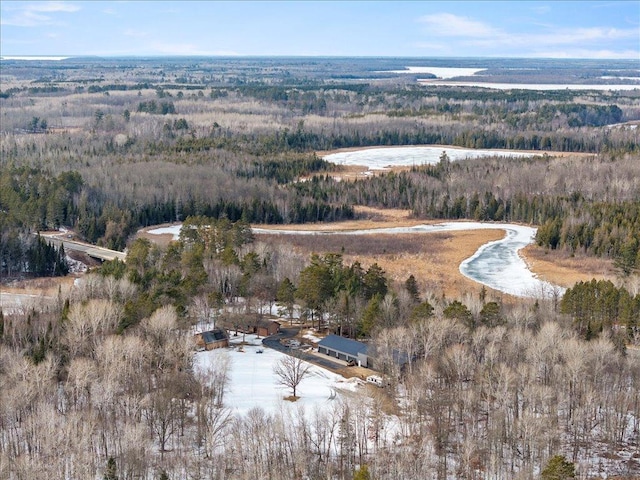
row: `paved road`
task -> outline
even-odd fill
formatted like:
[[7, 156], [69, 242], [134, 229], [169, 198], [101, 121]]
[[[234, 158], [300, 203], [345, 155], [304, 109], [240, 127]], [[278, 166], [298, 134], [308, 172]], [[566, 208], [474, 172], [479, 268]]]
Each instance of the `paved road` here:
[[326, 358], [312, 354], [306, 353], [302, 350], [293, 349], [281, 343], [281, 340], [294, 337], [299, 333], [299, 328], [281, 328], [280, 332], [269, 337], [264, 338], [262, 342], [266, 347], [288, 354], [292, 354], [295, 352], [300, 355], [302, 359], [311, 363], [330, 370], [335, 371], [342, 369], [346, 365], [331, 360], [331, 358], [327, 356]]
[[77, 251], [85, 253], [91, 257], [103, 260], [109, 260], [118, 259], [124, 261], [126, 257], [125, 253], [104, 248], [92, 245], [62, 238], [59, 234], [50, 234], [40, 233], [41, 237], [45, 238], [55, 245], [58, 246], [63, 243], [65, 251]]

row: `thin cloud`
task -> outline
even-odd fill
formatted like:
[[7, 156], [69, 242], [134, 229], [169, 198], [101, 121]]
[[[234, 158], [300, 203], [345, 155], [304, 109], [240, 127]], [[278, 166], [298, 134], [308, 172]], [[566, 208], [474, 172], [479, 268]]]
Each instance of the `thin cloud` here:
[[570, 28], [553, 25], [528, 24], [527, 27], [536, 27], [535, 32], [519, 31], [509, 32], [477, 20], [448, 13], [439, 13], [420, 17], [419, 21], [427, 26], [425, 41], [419, 43], [426, 51], [439, 44], [439, 40], [446, 38], [449, 51], [455, 51], [475, 49], [474, 54], [515, 54], [523, 56], [551, 56], [561, 58], [585, 58], [592, 52], [598, 58], [633, 58], [634, 51], [625, 46], [618, 51], [612, 46], [619, 41], [636, 39], [639, 31], [635, 28], [625, 29], [601, 26], [586, 28], [582, 27]]
[[50, 25], [54, 25], [58, 23], [53, 17], [47, 14], [56, 13], [71, 13], [81, 10], [80, 6], [71, 3], [54, 1], [55, 2], [43, 2], [33, 3], [17, 6], [9, 4], [6, 6], [5, 11], [14, 13], [8, 15], [4, 14], [0, 20], [1, 25], [24, 27], [33, 27]]
[[551, 28], [547, 31], [536, 33], [511, 33], [501, 32], [490, 38], [484, 37], [470, 40], [466, 43], [480, 46], [491, 47], [502, 45], [506, 43], [512, 46], [558, 46], [575, 45], [577, 47], [586, 43], [593, 43], [629, 39], [633, 38], [637, 35], [637, 31], [631, 30], [624, 30], [612, 28], [605, 28], [596, 27], [592, 28], [577, 28], [571, 29]]
[[422, 49], [435, 51], [442, 52], [451, 52], [451, 46], [445, 43], [429, 42], [417, 42], [412, 44], [413, 47]]
[[627, 50], [623, 51], [603, 50], [578, 49], [574, 50], [565, 50], [543, 51], [534, 53], [528, 56], [536, 58], [578, 58], [601, 59], [635, 59], [640, 58], [640, 50]]
[[26, 5], [26, 10], [38, 12], [75, 12], [81, 10], [80, 6], [72, 3], [55, 1], [49, 2], [40, 2]]
[[529, 9], [533, 12], [537, 14], [543, 15], [550, 12], [551, 11], [551, 7], [547, 5], [541, 5], [537, 6], [533, 6]]
[[136, 38], [143, 38], [148, 36], [148, 33], [144, 31], [128, 28], [121, 33], [125, 36]]
[[420, 17], [419, 22], [427, 25], [429, 32], [438, 36], [455, 37], [489, 37], [498, 34], [499, 31], [487, 24], [476, 20], [448, 13], [436, 13], [438, 14], [427, 15]]

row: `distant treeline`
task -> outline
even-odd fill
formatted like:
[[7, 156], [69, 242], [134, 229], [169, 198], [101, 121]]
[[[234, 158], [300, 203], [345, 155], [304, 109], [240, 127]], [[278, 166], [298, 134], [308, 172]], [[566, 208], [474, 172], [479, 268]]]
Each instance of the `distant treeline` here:
[[[449, 195], [446, 182], [441, 182], [448, 174], [442, 165], [413, 168], [411, 172], [391, 173], [353, 182], [337, 182], [327, 177], [314, 177], [311, 181], [299, 183], [293, 186], [300, 194], [332, 202], [340, 200], [350, 204], [357, 204], [389, 208], [410, 209], [417, 218], [457, 219], [470, 219], [482, 221], [518, 222], [540, 225], [536, 239], [538, 245], [553, 249], [580, 250], [588, 254], [615, 259], [617, 267], [625, 274], [640, 268], [640, 199], [612, 203], [590, 201], [578, 192], [570, 195], [546, 194], [529, 194], [518, 192], [506, 197], [497, 196], [491, 191], [479, 192], [470, 187], [470, 192], [453, 196]], [[425, 175], [439, 181], [435, 183], [424, 182]]]
[[[495, 130], [448, 128], [442, 125], [409, 129], [382, 127], [370, 132], [366, 132], [356, 129], [340, 132], [316, 132], [301, 126], [294, 130], [284, 129], [271, 134], [258, 136], [242, 135], [242, 142], [238, 144], [238, 139], [215, 136], [194, 138], [180, 138], [173, 148], [179, 151], [192, 152], [224, 147], [242, 148], [252, 154], [261, 155], [285, 151], [306, 152], [359, 147], [382, 146], [437, 145], [451, 145], [465, 148], [484, 149], [528, 150], [593, 153], [611, 150], [630, 153], [640, 151], [640, 145], [632, 139], [622, 139], [614, 138], [602, 133], [587, 136], [578, 131], [524, 131], [512, 132]], [[589, 109], [576, 112], [567, 121], [577, 125], [587, 121], [593, 124], [604, 125], [612, 122], [619, 117], [604, 106], [606, 112], [599, 116], [591, 114]], [[158, 151], [168, 146], [153, 145], [153, 150]]]

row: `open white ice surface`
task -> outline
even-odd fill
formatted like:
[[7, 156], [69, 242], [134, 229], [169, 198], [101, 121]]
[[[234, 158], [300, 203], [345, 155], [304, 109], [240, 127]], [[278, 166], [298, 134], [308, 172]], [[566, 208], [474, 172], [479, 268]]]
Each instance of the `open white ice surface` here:
[[450, 67], [426, 67], [422, 66], [418, 67], [414, 66], [408, 66], [403, 70], [384, 71], [380, 73], [414, 74], [423, 74], [430, 73], [441, 79], [448, 79], [463, 76], [471, 76], [487, 69], [483, 68]]
[[499, 291], [520, 297], [547, 298], [564, 293], [565, 289], [537, 278], [529, 269], [523, 258], [518, 254], [519, 250], [532, 243], [535, 237], [536, 229], [531, 227], [507, 224], [492, 224], [474, 223], [472, 228], [499, 228], [505, 230], [506, 235], [503, 239], [488, 243], [480, 247], [473, 256], [463, 261], [460, 266], [460, 272], [470, 279]]
[[356, 165], [365, 166], [372, 170], [377, 170], [391, 167], [429, 165], [438, 164], [440, 157], [444, 151], [452, 162], [465, 159], [490, 157], [497, 156], [513, 158], [535, 156], [536, 152], [518, 152], [503, 150], [475, 149], [456, 148], [440, 146], [413, 146], [411, 147], [375, 148], [353, 151], [332, 153], [324, 156], [323, 159], [329, 162], [340, 165]]
[[[350, 380], [314, 365], [311, 366], [310, 374], [299, 384], [296, 394], [300, 397], [295, 403], [283, 399], [291, 394], [291, 389], [278, 385], [276, 376], [273, 372], [273, 367], [285, 354], [262, 346], [261, 340], [254, 335], [245, 335], [245, 341], [251, 344], [243, 346], [243, 352], [239, 351], [237, 343], [242, 340], [242, 335], [232, 338], [232, 345], [236, 343], [236, 347], [232, 349], [220, 349], [195, 353], [194, 369], [202, 371], [216, 364], [216, 356], [225, 355], [230, 356], [229, 384], [223, 400], [225, 407], [231, 408], [235, 414], [245, 415], [251, 408], [260, 407], [271, 415], [284, 409], [301, 409], [311, 412], [317, 407], [325, 406], [337, 400], [341, 391], [355, 391], [358, 387], [358, 380]], [[264, 353], [256, 353], [261, 348]]]
[[166, 227], [162, 227], [153, 229], [148, 231], [147, 233], [156, 235], [171, 234], [176, 241], [179, 237], [179, 235], [183, 224], [177, 224]]

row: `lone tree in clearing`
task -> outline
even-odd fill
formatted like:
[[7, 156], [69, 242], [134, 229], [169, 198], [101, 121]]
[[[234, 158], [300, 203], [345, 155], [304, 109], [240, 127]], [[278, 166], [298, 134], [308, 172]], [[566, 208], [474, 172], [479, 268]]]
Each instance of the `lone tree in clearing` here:
[[288, 387], [292, 389], [292, 396], [294, 400], [297, 399], [296, 394], [297, 387], [309, 372], [311, 365], [303, 360], [299, 355], [286, 355], [274, 365], [273, 369], [274, 373], [277, 377], [277, 383]]

